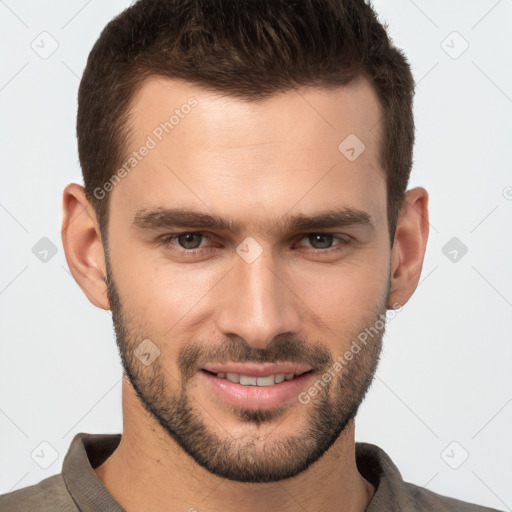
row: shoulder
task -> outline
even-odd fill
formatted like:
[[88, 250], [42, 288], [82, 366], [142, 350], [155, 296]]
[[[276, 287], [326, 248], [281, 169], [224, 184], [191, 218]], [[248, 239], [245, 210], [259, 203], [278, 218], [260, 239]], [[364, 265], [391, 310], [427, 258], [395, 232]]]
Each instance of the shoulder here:
[[405, 482], [405, 485], [412, 498], [411, 500], [414, 504], [414, 510], [425, 512], [429, 511], [444, 512], [502, 512], [497, 509], [485, 507], [481, 505], [474, 504], [439, 494], [411, 483]]
[[61, 474], [57, 474], [47, 478], [34, 485], [23, 488], [4, 494], [0, 495], [0, 510], [7, 512], [29, 512], [33, 511], [44, 512], [79, 512], [67, 489]]
[[403, 480], [401, 473], [388, 454], [380, 447], [372, 443], [356, 442], [356, 460], [358, 469], [362, 476], [374, 486], [376, 490], [366, 512], [379, 512], [383, 510], [396, 510], [404, 512], [503, 512], [497, 509], [490, 508], [460, 500], [439, 494], [425, 488]]

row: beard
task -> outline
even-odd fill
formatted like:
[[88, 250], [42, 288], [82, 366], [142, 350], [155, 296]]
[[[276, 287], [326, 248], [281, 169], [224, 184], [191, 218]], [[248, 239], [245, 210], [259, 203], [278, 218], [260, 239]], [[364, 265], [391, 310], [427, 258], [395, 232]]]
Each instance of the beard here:
[[[304, 340], [282, 335], [275, 338], [263, 349], [256, 349], [237, 337], [230, 337], [219, 345], [190, 341], [179, 352], [178, 360], [179, 376], [172, 375], [157, 356], [149, 367], [141, 363], [134, 351], [142, 340], [151, 337], [141, 329], [141, 319], [128, 317], [113, 279], [108, 254], [105, 250], [107, 276], [106, 282], [118, 347], [124, 371], [144, 408], [176, 444], [180, 446], [195, 462], [213, 474], [233, 481], [258, 483], [273, 482], [293, 477], [304, 471], [325, 454], [355, 417], [373, 380], [381, 354], [390, 281], [374, 315], [361, 329], [355, 329], [354, 337], [343, 341], [343, 352], [356, 342], [355, 336], [370, 328], [375, 333], [349, 361], [345, 360], [341, 371], [333, 372], [336, 360], [323, 344], [304, 343]], [[313, 368], [319, 391], [308, 403], [294, 404], [266, 410], [252, 410], [232, 407], [231, 411], [248, 429], [242, 436], [235, 437], [206, 413], [192, 393], [193, 387], [191, 380], [204, 363], [225, 361], [262, 363], [283, 361], [305, 363]], [[279, 434], [279, 425], [298, 407], [306, 407], [308, 415], [307, 424], [290, 435]], [[330, 371], [332, 378], [321, 380]], [[163, 341], [155, 344], [162, 348], [166, 346]], [[268, 428], [263, 435], [261, 428]]]

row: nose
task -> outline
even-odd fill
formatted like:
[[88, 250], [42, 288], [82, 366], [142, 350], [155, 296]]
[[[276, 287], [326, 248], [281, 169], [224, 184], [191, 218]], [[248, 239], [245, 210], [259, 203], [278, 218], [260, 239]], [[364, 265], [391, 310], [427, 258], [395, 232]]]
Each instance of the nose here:
[[250, 263], [235, 255], [234, 267], [222, 281], [222, 286], [218, 293], [220, 297], [217, 317], [217, 328], [225, 335], [235, 334], [241, 337], [250, 345], [255, 348], [266, 348], [275, 336], [286, 334], [298, 334], [300, 325], [299, 305], [300, 301], [290, 286], [284, 269], [273, 262], [270, 250], [264, 250], [256, 260]]

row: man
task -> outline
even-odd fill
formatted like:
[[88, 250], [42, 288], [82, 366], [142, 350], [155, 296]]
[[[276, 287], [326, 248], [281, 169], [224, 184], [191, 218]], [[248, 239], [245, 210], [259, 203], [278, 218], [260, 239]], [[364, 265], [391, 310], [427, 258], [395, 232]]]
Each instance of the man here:
[[192, 511], [331, 510], [335, 511], [489, 510], [406, 483], [387, 454], [376, 445], [355, 442], [355, 418], [378, 366], [387, 312], [401, 308], [413, 294], [420, 277], [428, 235], [428, 194], [422, 187], [406, 190], [412, 163], [414, 128], [412, 109], [414, 82], [406, 57], [390, 43], [371, 6], [360, 0], [157, 0], [139, 0], [108, 24], [91, 52], [80, 86], [77, 125], [78, 146], [85, 187], [70, 183], [64, 191], [62, 238], [69, 269], [93, 305], [111, 311], [123, 366], [123, 435], [76, 434], [64, 461], [62, 473], [0, 497], [1, 511]]

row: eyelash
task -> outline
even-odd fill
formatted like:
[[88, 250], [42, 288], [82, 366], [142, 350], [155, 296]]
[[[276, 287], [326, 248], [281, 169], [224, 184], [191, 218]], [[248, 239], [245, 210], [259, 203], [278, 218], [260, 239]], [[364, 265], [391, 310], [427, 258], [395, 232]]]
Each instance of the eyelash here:
[[[160, 244], [165, 248], [183, 255], [195, 255], [205, 250], [201, 248], [191, 249], [177, 249], [170, 243], [180, 237], [188, 234], [191, 235], [201, 235], [208, 239], [209, 237], [203, 232], [186, 231], [181, 233], [169, 234], [160, 237]], [[332, 236], [334, 240], [338, 240], [340, 242], [338, 245], [324, 249], [318, 249], [312, 248], [308, 251], [317, 254], [327, 254], [338, 251], [344, 250], [351, 242], [351, 236], [344, 240], [340, 235], [332, 233], [313, 232], [301, 235], [298, 239], [301, 240], [312, 235], [323, 235]]]

